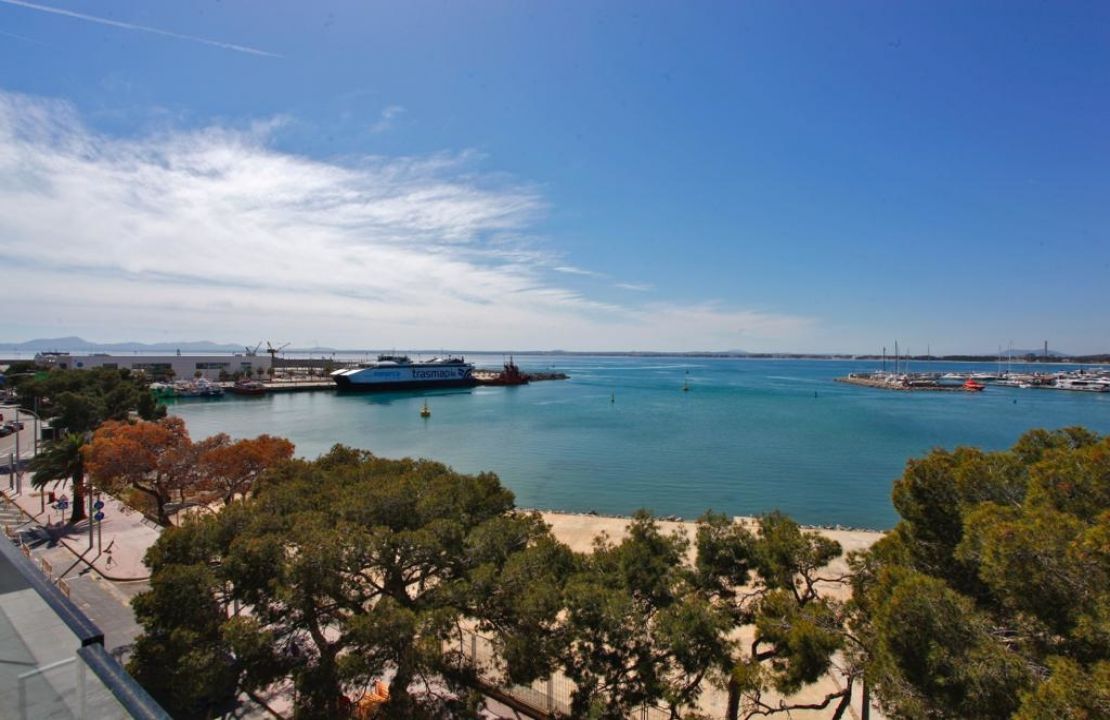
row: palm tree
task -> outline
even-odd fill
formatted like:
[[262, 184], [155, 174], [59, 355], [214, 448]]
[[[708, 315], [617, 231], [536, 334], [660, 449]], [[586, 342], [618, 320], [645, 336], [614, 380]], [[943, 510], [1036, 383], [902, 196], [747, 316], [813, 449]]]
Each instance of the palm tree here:
[[75, 523], [86, 518], [83, 498], [84, 490], [84, 461], [81, 450], [85, 443], [85, 436], [80, 433], [68, 433], [61, 438], [52, 442], [41, 452], [32, 459], [29, 466], [33, 473], [31, 485], [41, 491], [48, 483], [68, 479], [72, 479], [72, 511], [70, 522]]

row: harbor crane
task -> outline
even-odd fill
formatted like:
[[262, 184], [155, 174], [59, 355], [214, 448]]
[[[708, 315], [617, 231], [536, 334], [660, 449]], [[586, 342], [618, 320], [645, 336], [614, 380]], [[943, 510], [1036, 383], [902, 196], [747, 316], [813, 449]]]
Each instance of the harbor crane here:
[[271, 367], [273, 367], [275, 358], [277, 353], [287, 347], [290, 343], [288, 342], [276, 348], [273, 347], [269, 341], [267, 341], [267, 351], [271, 356]]
[[253, 349], [248, 346], [245, 346], [245, 352], [246, 356], [250, 357], [257, 356], [259, 349], [261, 348], [262, 342], [260, 341]]

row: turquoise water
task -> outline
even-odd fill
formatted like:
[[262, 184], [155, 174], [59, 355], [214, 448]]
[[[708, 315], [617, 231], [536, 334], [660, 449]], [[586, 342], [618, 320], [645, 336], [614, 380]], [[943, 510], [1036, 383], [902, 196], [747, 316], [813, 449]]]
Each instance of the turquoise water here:
[[[1110, 395], [993, 387], [981, 393], [899, 393], [834, 383], [832, 378], [875, 368], [874, 362], [852, 361], [517, 356], [522, 370], [560, 370], [572, 378], [517, 387], [430, 392], [339, 395], [331, 392], [278, 394], [266, 397], [176, 401], [170, 411], [184, 418], [194, 439], [224, 431], [237, 438], [267, 433], [290, 437], [301, 456], [314, 457], [339, 442], [387, 457], [416, 456], [440, 460], [463, 472], [493, 470], [514, 493], [522, 507], [625, 514], [645, 506], [659, 514], [692, 518], [709, 509], [742, 516], [780, 509], [805, 523], [887, 528], [896, 521], [889, 490], [908, 459], [934, 448], [963, 444], [998, 450], [1009, 446], [1028, 428], [1079, 425], [1110, 434]], [[914, 363], [912, 371], [994, 369], [992, 365]], [[481, 367], [498, 367], [501, 357], [471, 357]], [[425, 399], [433, 414], [427, 421], [418, 416]], [[680, 391], [688, 379], [690, 392]]]

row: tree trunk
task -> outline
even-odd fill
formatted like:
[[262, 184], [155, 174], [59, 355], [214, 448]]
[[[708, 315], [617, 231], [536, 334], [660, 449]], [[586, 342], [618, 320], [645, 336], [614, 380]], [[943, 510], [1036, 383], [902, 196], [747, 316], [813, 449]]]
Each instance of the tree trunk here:
[[339, 681], [334, 649], [329, 646], [319, 648], [320, 655], [316, 666], [307, 668], [296, 680], [297, 691], [296, 716], [317, 720], [347, 717], [349, 708], [344, 705], [345, 699]]
[[408, 692], [408, 688], [414, 676], [414, 671], [411, 662], [408, 658], [401, 658], [398, 664], [397, 670], [389, 686], [389, 699], [387, 704], [388, 712], [387, 717], [410, 717], [412, 713], [412, 699]]
[[134, 489], [139, 491], [153, 498], [156, 504], [157, 516], [158, 523], [164, 527], [171, 527], [172, 525], [165, 511], [165, 505], [167, 501], [160, 492], [154, 489], [133, 483], [130, 486]]
[[72, 511], [70, 519], [70, 523], [76, 523], [86, 518], [87, 516], [84, 505], [84, 491], [83, 472], [75, 472], [72, 477], [71, 489], [73, 497]]
[[850, 706], [851, 702], [853, 685], [852, 679], [849, 678], [845, 691], [845, 694], [837, 706], [830, 720], [841, 720], [841, 719]]
[[728, 696], [726, 714], [726, 720], [737, 720], [739, 708], [739, 703], [740, 697], [739, 688], [735, 678], [730, 678], [728, 684]]
[[154, 494], [157, 506], [158, 522], [164, 527], [171, 527], [172, 524], [165, 510], [165, 499], [160, 494], [156, 493]]

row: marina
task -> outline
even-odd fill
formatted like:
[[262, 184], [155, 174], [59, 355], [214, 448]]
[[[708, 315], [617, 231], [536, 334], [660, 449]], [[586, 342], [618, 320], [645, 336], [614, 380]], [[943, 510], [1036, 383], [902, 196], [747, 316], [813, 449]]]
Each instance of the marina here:
[[[1110, 432], [1110, 394], [1037, 390], [988, 383], [985, 392], [883, 392], [834, 380], [878, 366], [866, 361], [666, 357], [518, 356], [514, 359], [524, 373], [570, 376], [563, 382], [383, 393], [273, 392], [262, 398], [182, 399], [168, 401], [171, 413], [185, 418], [194, 439], [225, 431], [239, 438], [268, 433], [289, 437], [302, 457], [315, 457], [337, 443], [363, 448], [385, 457], [423, 457], [441, 461], [465, 472], [493, 471], [513, 490], [521, 507], [626, 515], [643, 506], [663, 515], [694, 518], [710, 508], [733, 515], [753, 515], [779, 508], [804, 523], [884, 529], [895, 521], [889, 490], [908, 460], [936, 447], [977, 446], [987, 449], [1007, 449], [1028, 429], [1082, 425], [1101, 433]], [[918, 363], [920, 373], [969, 375], [991, 371], [989, 364]], [[472, 357], [478, 367], [498, 367], [501, 355]], [[1046, 368], [1015, 364], [1014, 371], [1033, 374]], [[1052, 370], [1072, 372], [1081, 368], [1060, 365]], [[431, 417], [419, 416], [426, 401]]]
[[884, 371], [852, 374], [834, 379], [838, 382], [888, 390], [905, 391], [979, 392], [992, 385], [1011, 388], [1055, 390], [1078, 392], [1110, 393], [1110, 371], [1103, 369], [1080, 369], [1052, 373], [1038, 372], [1018, 372], [1008, 371], [995, 374], [981, 371], [967, 372], [940, 372], [894, 373]]

